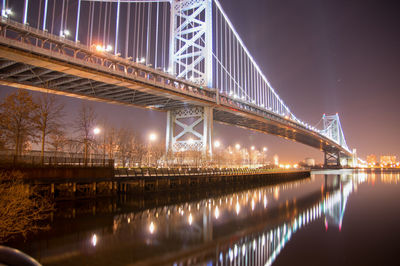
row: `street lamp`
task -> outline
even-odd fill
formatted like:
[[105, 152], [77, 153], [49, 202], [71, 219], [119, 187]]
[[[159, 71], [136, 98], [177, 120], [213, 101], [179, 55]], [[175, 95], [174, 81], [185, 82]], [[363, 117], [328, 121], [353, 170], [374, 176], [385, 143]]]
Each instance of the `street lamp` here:
[[150, 133], [149, 136], [149, 140], [148, 155], [148, 166], [150, 166], [151, 148], [151, 143], [155, 141], [156, 141], [157, 137], [157, 134], [153, 133]]
[[219, 148], [221, 145], [220, 140], [219, 142], [218, 140], [214, 142], [214, 146], [215, 148]]
[[235, 147], [238, 151], [241, 147], [240, 144], [236, 144]]
[[93, 133], [96, 135], [100, 134], [101, 131], [100, 128], [97, 127], [93, 129]]

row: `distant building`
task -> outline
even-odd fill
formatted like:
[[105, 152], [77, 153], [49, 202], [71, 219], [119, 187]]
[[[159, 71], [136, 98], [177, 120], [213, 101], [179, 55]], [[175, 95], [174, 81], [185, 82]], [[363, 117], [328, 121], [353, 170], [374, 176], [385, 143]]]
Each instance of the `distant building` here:
[[371, 154], [367, 156], [367, 164], [371, 166], [372, 166], [376, 165], [377, 161], [376, 155], [372, 154]]
[[305, 162], [306, 166], [314, 167], [315, 165], [315, 159], [311, 158], [305, 158]]
[[380, 164], [383, 165], [392, 165], [396, 164], [396, 156], [390, 155], [383, 155], [385, 156], [380, 156]]

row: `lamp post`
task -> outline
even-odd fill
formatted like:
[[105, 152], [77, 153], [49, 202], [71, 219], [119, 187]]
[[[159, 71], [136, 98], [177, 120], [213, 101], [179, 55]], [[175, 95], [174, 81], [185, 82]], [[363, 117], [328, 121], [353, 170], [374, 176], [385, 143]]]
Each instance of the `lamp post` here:
[[151, 143], [155, 141], [157, 139], [157, 135], [154, 133], [150, 133], [148, 137], [149, 141], [148, 148], [148, 165], [150, 168], [150, 164], [151, 150]]
[[220, 152], [219, 148], [221, 145], [220, 141], [217, 140], [214, 142], [215, 154], [217, 157], [217, 166], [220, 167]]
[[[95, 141], [96, 136], [100, 134], [101, 133], [101, 129], [99, 127], [95, 127], [93, 130], [94, 138], [93, 138]], [[90, 159], [93, 166], [92, 152], [90, 152]]]
[[254, 160], [254, 156], [255, 146], [251, 146], [250, 153], [250, 167], [253, 167]]
[[267, 147], [263, 147], [263, 163], [264, 167], [266, 163], [266, 156], [268, 149]]

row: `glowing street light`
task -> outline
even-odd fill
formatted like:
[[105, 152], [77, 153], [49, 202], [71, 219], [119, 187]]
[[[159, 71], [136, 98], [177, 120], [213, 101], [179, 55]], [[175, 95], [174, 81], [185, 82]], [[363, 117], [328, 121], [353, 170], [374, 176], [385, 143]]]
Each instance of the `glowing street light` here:
[[157, 135], [155, 133], [151, 133], [150, 132], [149, 137], [150, 142], [152, 142], [156, 140], [157, 139]]
[[255, 146], [251, 146], [251, 150], [254, 151], [255, 150]]
[[93, 234], [91, 240], [92, 247], [93, 245], [95, 247], [97, 244], [97, 235], [95, 234]]
[[214, 146], [215, 148], [219, 148], [221, 145], [220, 140], [219, 142], [218, 140], [214, 142]]
[[265, 152], [269, 149], [267, 147], [263, 147], [263, 152]]
[[151, 143], [155, 141], [156, 141], [157, 137], [157, 134], [155, 133], [150, 133], [149, 136], [148, 154], [148, 165], [150, 166], [151, 149]]
[[238, 151], [241, 147], [240, 144], [236, 144], [235, 147]]
[[97, 127], [93, 129], [93, 133], [96, 135], [97, 135], [101, 132], [100, 128]]
[[149, 226], [149, 230], [150, 234], [153, 234], [155, 230], [155, 226], [153, 222], [151, 222]]

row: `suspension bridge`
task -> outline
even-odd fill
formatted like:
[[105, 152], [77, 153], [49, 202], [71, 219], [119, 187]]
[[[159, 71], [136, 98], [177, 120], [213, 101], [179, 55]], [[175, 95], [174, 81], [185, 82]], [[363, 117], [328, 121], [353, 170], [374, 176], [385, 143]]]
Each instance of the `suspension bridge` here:
[[325, 153], [325, 165], [357, 165], [357, 156], [347, 145], [338, 114], [322, 117], [320, 127], [312, 126], [296, 117], [276, 92], [246, 47], [218, 0], [135, 0], [2, 0], [0, 27], [0, 84], [8, 86], [64, 95], [86, 99], [146, 108], [167, 112], [166, 149], [173, 152], [191, 149], [201, 150], [206, 154], [212, 155], [213, 121], [245, 128], [279, 136], [319, 149]]

